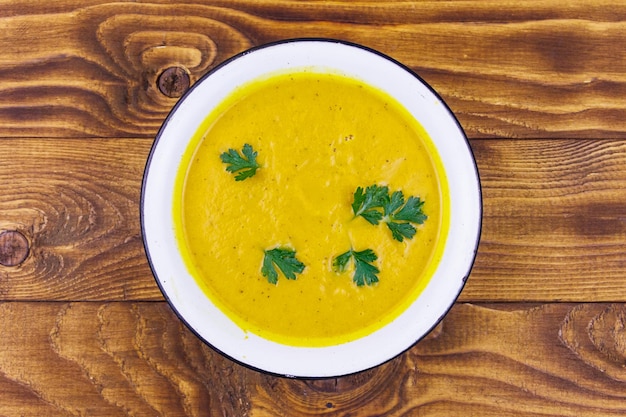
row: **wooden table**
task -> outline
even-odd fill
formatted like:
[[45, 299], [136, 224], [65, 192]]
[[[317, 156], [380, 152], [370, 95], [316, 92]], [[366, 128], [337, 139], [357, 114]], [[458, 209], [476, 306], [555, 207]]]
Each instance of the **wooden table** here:
[[[620, 0], [468, 1], [292, 1], [223, 0], [182, 2], [28, 1], [0, 2], [0, 232], [0, 416], [471, 416], [626, 416], [626, 2]], [[478, 256], [468, 284], [448, 317], [425, 339], [389, 363], [364, 373], [336, 379], [294, 380], [265, 375], [233, 363], [199, 341], [173, 314], [156, 286], [143, 251], [139, 221], [139, 197], [143, 170], [155, 133], [189, 80], [191, 84], [221, 61], [251, 46], [291, 37], [331, 37], [360, 43], [381, 51], [410, 66], [442, 95], [467, 131], [479, 167], [484, 195], [484, 224]]]

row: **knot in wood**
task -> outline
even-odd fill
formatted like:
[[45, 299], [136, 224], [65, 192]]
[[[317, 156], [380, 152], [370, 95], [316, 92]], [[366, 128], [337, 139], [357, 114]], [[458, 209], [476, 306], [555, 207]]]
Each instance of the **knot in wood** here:
[[16, 266], [24, 262], [28, 256], [29, 252], [29, 245], [28, 241], [24, 235], [17, 231], [5, 231], [0, 234], [0, 264], [6, 266]]
[[160, 92], [170, 98], [179, 98], [190, 88], [190, 79], [189, 75], [185, 69], [181, 67], [170, 67], [163, 71], [158, 78], [157, 83]]

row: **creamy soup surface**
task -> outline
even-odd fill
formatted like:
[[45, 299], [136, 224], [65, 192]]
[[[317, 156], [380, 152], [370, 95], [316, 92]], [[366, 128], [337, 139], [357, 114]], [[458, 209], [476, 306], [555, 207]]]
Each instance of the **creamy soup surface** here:
[[[335, 74], [303, 69], [298, 72], [274, 75], [240, 87], [206, 118], [183, 157], [177, 178], [174, 215], [181, 252], [190, 271], [206, 294], [225, 314], [246, 331], [280, 343], [301, 346], [326, 346], [355, 340], [382, 327], [408, 307], [426, 285], [438, 263], [448, 231], [448, 201], [445, 175], [433, 144], [418, 122], [391, 97], [355, 79]], [[424, 201], [423, 211], [428, 217], [412, 239], [394, 240], [386, 224], [372, 225], [360, 216], [356, 217], [351, 206], [357, 187], [365, 188], [371, 185], [388, 186], [390, 191], [402, 191], [405, 197], [415, 196]], [[354, 262], [343, 273], [333, 270], [333, 258], [351, 249], [357, 251], [372, 249], [378, 257], [372, 264], [380, 271], [375, 284], [358, 286], [353, 282]], [[273, 285], [261, 272], [265, 250], [278, 247], [294, 250], [297, 258], [305, 267], [295, 280], [286, 279], [278, 269], [278, 281]], [[238, 182], [219, 156], [230, 149], [241, 151], [245, 143], [253, 147], [260, 167], [252, 177]]]

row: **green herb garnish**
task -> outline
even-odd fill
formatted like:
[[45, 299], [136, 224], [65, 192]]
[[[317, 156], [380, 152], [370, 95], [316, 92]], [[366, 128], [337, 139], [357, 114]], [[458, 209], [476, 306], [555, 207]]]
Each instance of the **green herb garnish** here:
[[278, 280], [278, 273], [275, 268], [276, 265], [287, 279], [296, 280], [296, 273], [302, 273], [302, 272], [306, 266], [296, 258], [296, 253], [294, 250], [285, 248], [275, 248], [264, 251], [264, 258], [261, 271], [270, 283], [276, 284]]
[[391, 232], [394, 239], [401, 242], [405, 239], [412, 239], [416, 233], [416, 230], [412, 223], [422, 225], [428, 217], [423, 212], [423, 208], [424, 202], [418, 197], [409, 197], [406, 203], [402, 191], [396, 191], [389, 195], [389, 190], [387, 186], [372, 185], [368, 187], [364, 191], [362, 187], [358, 187], [355, 192], [352, 207], [355, 217], [360, 216], [373, 225], [377, 225], [381, 222], [386, 223]]
[[361, 216], [371, 224], [376, 225], [383, 219], [383, 214], [378, 210], [383, 207], [389, 191], [387, 186], [372, 185], [368, 187], [364, 191], [362, 187], [358, 187], [355, 192], [352, 207], [355, 217]]
[[351, 248], [350, 250], [337, 256], [333, 260], [333, 270], [336, 272], [345, 272], [348, 266], [350, 260], [352, 258], [355, 266], [354, 270], [353, 281], [357, 286], [372, 285], [379, 281], [377, 275], [380, 271], [372, 262], [376, 261], [378, 258], [374, 251], [370, 249], [366, 249], [362, 251], [355, 251]]
[[253, 150], [252, 145], [245, 143], [242, 149], [243, 157], [236, 149], [230, 149], [220, 155], [220, 158], [223, 163], [228, 164], [226, 168], [227, 171], [235, 174], [235, 181], [241, 181], [253, 176], [260, 167], [256, 160], [257, 152]]
[[409, 197], [405, 204], [403, 193], [400, 191], [396, 191], [389, 197], [387, 202], [384, 207], [384, 219], [389, 229], [391, 230], [393, 238], [401, 242], [405, 238], [412, 239], [416, 233], [416, 229], [411, 223], [422, 225], [428, 217], [422, 211], [424, 203], [419, 197]]

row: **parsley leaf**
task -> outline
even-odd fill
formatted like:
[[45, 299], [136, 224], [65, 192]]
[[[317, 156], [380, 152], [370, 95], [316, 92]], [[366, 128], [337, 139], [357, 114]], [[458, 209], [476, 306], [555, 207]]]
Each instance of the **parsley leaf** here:
[[374, 265], [371, 264], [379, 258], [372, 249], [366, 249], [362, 251], [355, 251], [351, 248], [350, 250], [335, 257], [333, 261], [333, 270], [336, 272], [345, 272], [348, 266], [350, 259], [353, 259], [355, 267], [353, 278], [353, 282], [358, 286], [371, 285], [379, 281], [377, 274], [381, 271]]
[[385, 195], [383, 208], [385, 216], [389, 216], [400, 208], [404, 203], [404, 197], [402, 191], [396, 191], [392, 193], [391, 197]]
[[416, 233], [415, 227], [409, 223], [402, 223], [388, 222], [386, 223], [392, 234], [393, 238], [401, 242], [406, 238], [408, 239], [412, 239]]
[[382, 209], [382, 208], [389, 191], [387, 186], [371, 185], [365, 189], [365, 194], [362, 187], [358, 187], [355, 192], [352, 207], [355, 217], [361, 216], [371, 224], [376, 225], [383, 219], [383, 213], [377, 209]]
[[278, 273], [275, 268], [276, 265], [286, 278], [292, 280], [296, 280], [296, 273], [302, 273], [305, 267], [305, 265], [296, 258], [296, 252], [293, 250], [285, 248], [276, 248], [264, 251], [264, 258], [261, 270], [262, 273], [267, 279], [269, 283], [276, 284], [278, 280]]
[[352, 207], [355, 216], [362, 216], [371, 224], [376, 225], [381, 222], [385, 223], [390, 230], [394, 239], [401, 242], [405, 239], [412, 239], [416, 233], [416, 228], [412, 223], [420, 225], [426, 221], [427, 217], [423, 212], [423, 208], [424, 202], [418, 197], [411, 196], [405, 201], [402, 191], [396, 191], [389, 195], [389, 190], [387, 186], [372, 185], [366, 188], [365, 193], [361, 187], [358, 187], [354, 194], [354, 200]]
[[402, 221], [407, 221], [418, 224], [423, 224], [427, 220], [427, 216], [422, 211], [424, 203], [419, 197], [409, 197], [409, 198], [403, 208], [399, 211], [392, 215], [392, 219]]
[[260, 167], [256, 160], [257, 152], [253, 150], [252, 146], [249, 144], [244, 144], [242, 149], [243, 157], [236, 149], [230, 149], [220, 155], [220, 158], [223, 163], [228, 164], [226, 168], [227, 171], [235, 174], [235, 181], [241, 181], [253, 176]]
[[347, 268], [349, 262], [352, 256], [353, 251], [351, 250], [350, 250], [340, 255], [339, 255], [333, 259], [333, 270], [336, 272], [345, 272]]
[[384, 209], [385, 215], [385, 221], [392, 234], [393, 238], [401, 242], [405, 239], [412, 239], [416, 233], [416, 228], [410, 223], [420, 224], [424, 223], [427, 217], [422, 211], [424, 203], [419, 197], [409, 197], [405, 204], [403, 193], [398, 191], [393, 193], [391, 197], [387, 199]]

